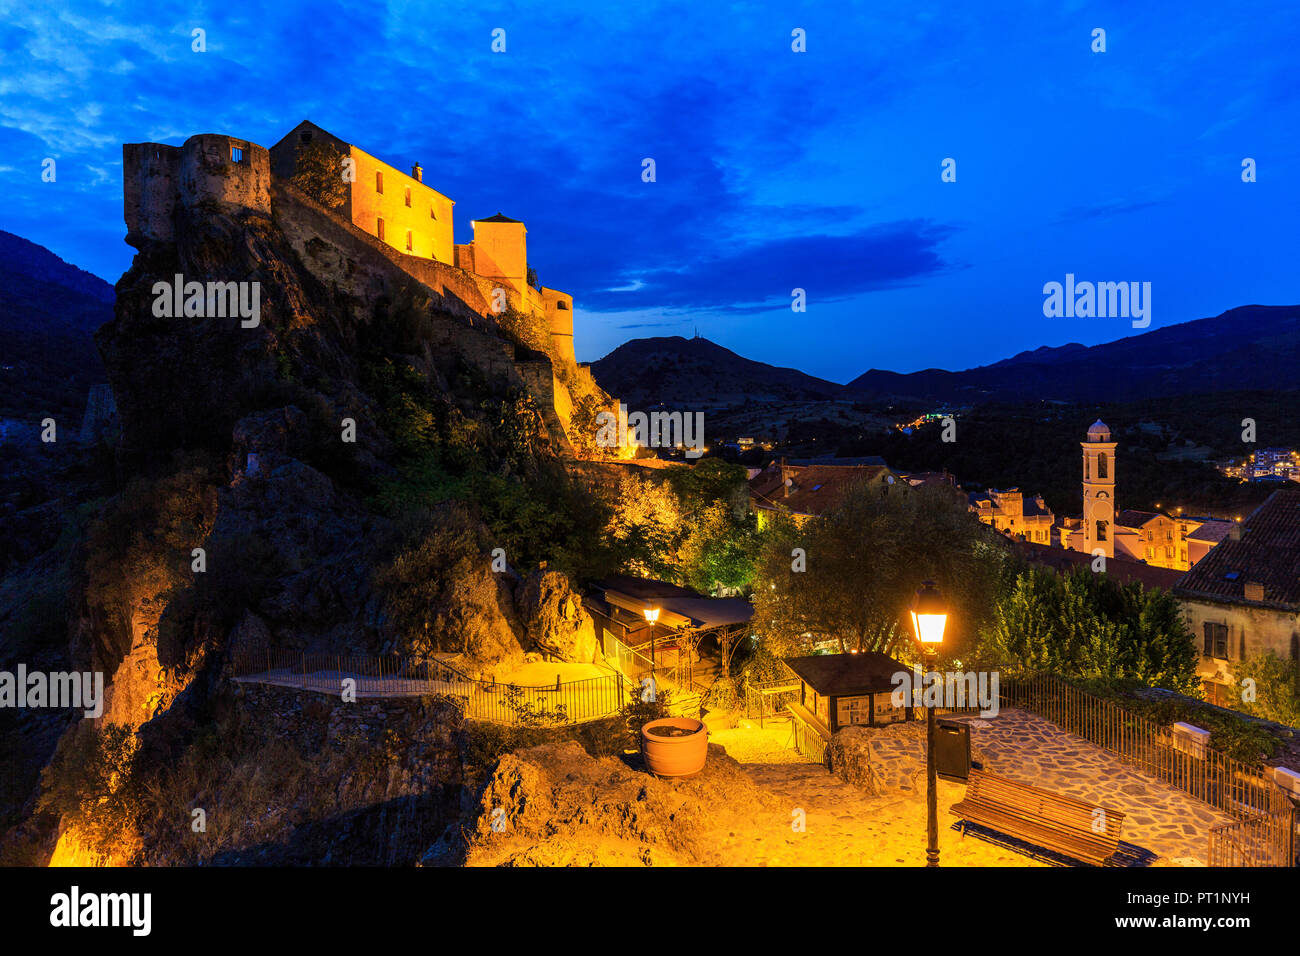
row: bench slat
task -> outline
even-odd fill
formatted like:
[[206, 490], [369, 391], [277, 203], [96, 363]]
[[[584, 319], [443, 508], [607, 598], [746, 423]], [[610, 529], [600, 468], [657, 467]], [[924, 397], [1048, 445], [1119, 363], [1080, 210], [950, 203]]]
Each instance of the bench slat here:
[[[1124, 814], [1071, 797], [1055, 793], [972, 768], [969, 776], [966, 798], [950, 807], [950, 813], [968, 822], [984, 825], [1010, 835], [1025, 838], [1038, 845], [1092, 862], [1102, 863], [1117, 851]], [[1094, 832], [1094, 812], [1099, 809], [1103, 810], [1104, 832]]]

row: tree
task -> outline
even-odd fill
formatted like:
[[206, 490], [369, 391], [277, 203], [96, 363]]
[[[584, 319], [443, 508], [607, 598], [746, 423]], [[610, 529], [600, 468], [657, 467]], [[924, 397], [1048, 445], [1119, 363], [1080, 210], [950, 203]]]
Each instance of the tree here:
[[1106, 680], [1126, 680], [1192, 694], [1198, 690], [1195, 647], [1178, 603], [1169, 591], [1143, 588], [1139, 582], [1122, 583], [1082, 567], [1063, 577], [1040, 567], [1019, 573], [1011, 590], [998, 603], [994, 617], [984, 629], [979, 654], [984, 665], [1015, 672], [1051, 672], [1062, 676]]
[[679, 565], [678, 548], [682, 525], [682, 517], [678, 499], [666, 482], [642, 477], [628, 470], [620, 475], [613, 509], [606, 526], [606, 536], [615, 547], [621, 567], [630, 573], [662, 578], [675, 576]]
[[1249, 701], [1244, 694], [1241, 707], [1246, 713], [1292, 727], [1300, 728], [1300, 670], [1295, 663], [1269, 651], [1250, 657], [1233, 668], [1239, 683], [1248, 679], [1253, 681], [1254, 699]]
[[333, 209], [343, 205], [348, 195], [348, 187], [342, 176], [342, 154], [328, 141], [314, 140], [303, 145], [297, 155], [296, 169], [291, 181], [306, 194], [327, 208]]
[[[959, 651], [992, 613], [994, 597], [1010, 559], [1005, 546], [967, 510], [965, 503], [944, 489], [895, 484], [887, 486], [862, 482], [849, 489], [838, 507], [798, 529], [790, 524], [774, 529], [763, 549], [755, 592], [754, 628], [779, 652], [791, 648], [807, 650], [815, 640], [837, 640], [842, 651], [863, 650], [910, 654], [911, 633], [904, 619], [914, 593], [925, 579], [936, 580], [951, 607], [944, 651]], [[802, 548], [807, 570], [800, 570], [795, 548]]]

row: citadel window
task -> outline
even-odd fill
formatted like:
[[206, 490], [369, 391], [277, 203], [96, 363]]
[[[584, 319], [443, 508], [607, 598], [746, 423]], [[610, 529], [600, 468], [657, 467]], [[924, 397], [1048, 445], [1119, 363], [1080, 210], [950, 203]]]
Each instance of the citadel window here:
[[410, 208], [412, 204], [411, 197], [411, 189], [408, 185], [405, 189], [405, 205]]
[[243, 148], [231, 146], [231, 161], [237, 163], [242, 162], [243, 158]]
[[376, 171], [376, 192], [382, 194], [383, 192], [383, 178], [382, 171]]
[[413, 239], [411, 230], [406, 230], [406, 251], [413, 251]]
[[435, 209], [432, 205], [430, 208], [430, 218], [436, 220], [436, 214]]
[[385, 236], [384, 221], [381, 217], [377, 221], [377, 236], [380, 240], [384, 240]]

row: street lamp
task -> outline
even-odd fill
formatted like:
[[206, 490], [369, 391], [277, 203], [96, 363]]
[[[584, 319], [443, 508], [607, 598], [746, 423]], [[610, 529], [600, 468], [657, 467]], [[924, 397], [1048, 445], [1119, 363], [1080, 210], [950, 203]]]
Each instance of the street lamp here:
[[[942, 594], [932, 581], [925, 581], [914, 597], [911, 609], [913, 629], [928, 671], [932, 671], [939, 647], [942, 642], [948, 612]], [[935, 752], [935, 726], [933, 708], [926, 704], [924, 694], [921, 700], [926, 711], [927, 735], [927, 867], [938, 867], [939, 861], [937, 810], [937, 776]]]
[[643, 612], [645, 618], [650, 628], [650, 639], [651, 656], [652, 669], [655, 663], [654, 630], [654, 626], [658, 619], [660, 614], [660, 609], [647, 602]]

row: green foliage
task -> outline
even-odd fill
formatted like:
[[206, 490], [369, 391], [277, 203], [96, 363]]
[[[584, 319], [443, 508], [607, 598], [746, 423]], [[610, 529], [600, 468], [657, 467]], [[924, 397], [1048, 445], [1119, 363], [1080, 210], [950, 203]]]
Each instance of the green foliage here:
[[747, 494], [744, 469], [717, 459], [706, 459], [690, 468], [673, 468], [664, 475], [639, 475], [631, 470], [620, 476], [604, 535], [613, 550], [614, 562], [620, 570], [664, 579], [708, 593], [721, 589], [746, 591], [754, 581], [756, 563], [766, 537], [747, 510]]
[[1068, 683], [1096, 696], [1112, 699], [1130, 713], [1162, 726], [1169, 726], [1177, 722], [1186, 722], [1210, 731], [1210, 747], [1243, 762], [1256, 765], [1276, 754], [1281, 749], [1281, 741], [1274, 731], [1257, 719], [1180, 695], [1155, 694], [1142, 682], [1129, 678], [1106, 677], [1094, 679], [1076, 678], [1068, 679]]
[[38, 810], [63, 816], [89, 850], [102, 857], [109, 857], [116, 848], [121, 833], [130, 827], [139, 809], [142, 793], [136, 774], [139, 742], [131, 728], [107, 723], [99, 730], [91, 721], [83, 721], [62, 738], [50, 763], [42, 772]]
[[1251, 657], [1233, 666], [1233, 673], [1239, 685], [1246, 680], [1254, 680], [1254, 700], [1244, 697], [1241, 707], [1246, 713], [1291, 727], [1300, 728], [1300, 669], [1294, 661], [1288, 660], [1271, 652], [1266, 652]]
[[346, 201], [348, 194], [348, 187], [342, 176], [342, 165], [343, 155], [328, 141], [314, 140], [301, 146], [297, 156], [296, 169], [291, 181], [310, 197], [329, 209], [336, 209]]
[[567, 705], [560, 703], [553, 708], [528, 700], [522, 687], [512, 684], [507, 686], [504, 696], [503, 702], [512, 715], [515, 723], [522, 727], [550, 727], [568, 723]]
[[702, 702], [705, 709], [712, 711], [730, 711], [736, 709], [739, 699], [735, 681], [729, 677], [720, 677], [711, 685]]
[[641, 742], [641, 729], [647, 722], [667, 717], [671, 694], [668, 690], [657, 687], [652, 688], [638, 685], [630, 688], [628, 701], [619, 712], [625, 734], [624, 740], [627, 749], [639, 749]]
[[1064, 577], [1037, 567], [1019, 574], [1011, 591], [998, 603], [995, 616], [983, 631], [980, 655], [986, 664], [1014, 672], [1051, 672], [1062, 676], [1094, 679], [1123, 678], [1192, 695], [1199, 692], [1194, 643], [1175, 597], [1161, 589], [1144, 589], [1137, 581], [1122, 585], [1107, 576], [1082, 567]]
[[579, 398], [574, 404], [570, 417], [569, 430], [570, 438], [580, 456], [591, 458], [602, 458], [607, 452], [596, 443], [599, 430], [598, 417], [603, 409], [600, 402], [593, 395], [586, 395]]
[[800, 655], [804, 651], [793, 643], [784, 646], [776, 640], [768, 637], [761, 639], [753, 637], [745, 640], [733, 661], [733, 671], [737, 676], [737, 694], [743, 697], [749, 685], [782, 679], [789, 676], [789, 669], [781, 658]]
[[[799, 528], [787, 523], [774, 529], [764, 547], [754, 597], [754, 629], [785, 654], [820, 640], [837, 640], [841, 650], [871, 650], [906, 656], [914, 642], [906, 616], [916, 590], [926, 578], [936, 581], [951, 608], [943, 646], [946, 654], [961, 653], [970, 646], [980, 625], [989, 618], [1010, 557], [1004, 543], [969, 512], [964, 501], [942, 488], [860, 483], [847, 492], [837, 508]], [[793, 568], [792, 549], [804, 548], [807, 570]]]

